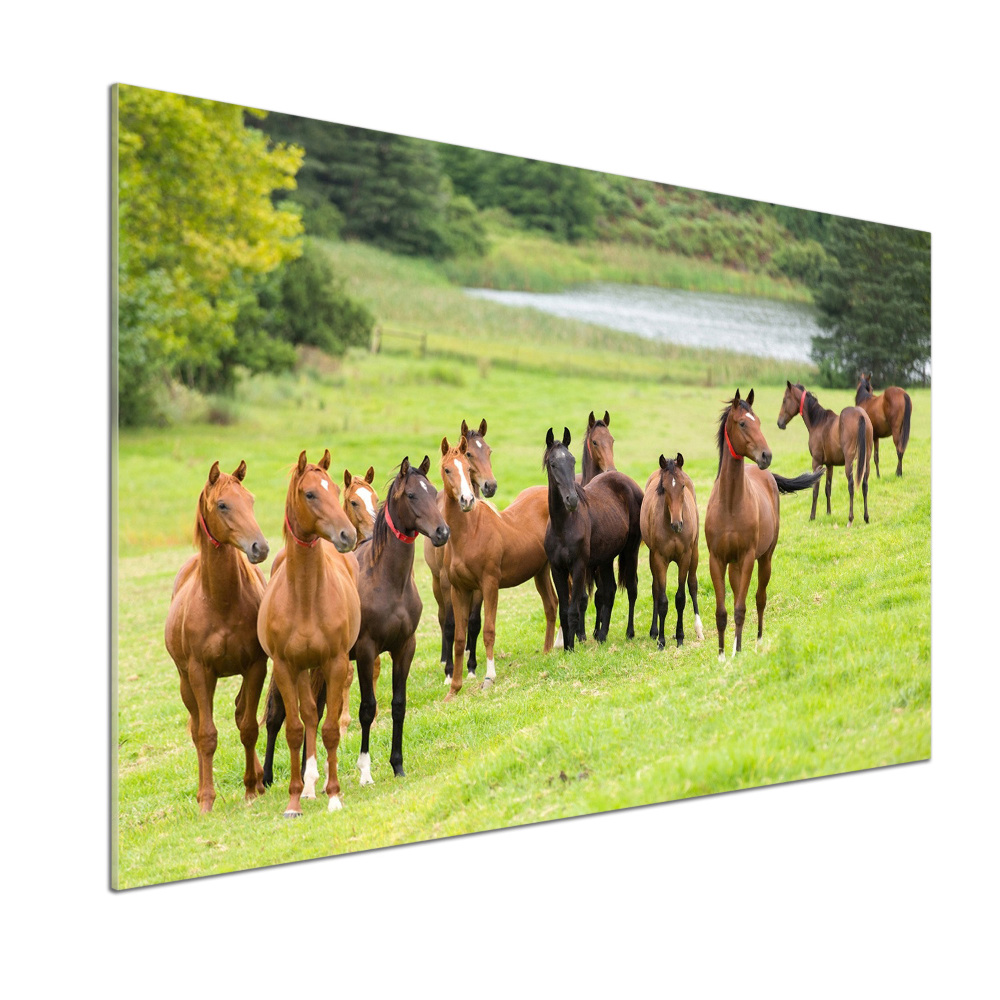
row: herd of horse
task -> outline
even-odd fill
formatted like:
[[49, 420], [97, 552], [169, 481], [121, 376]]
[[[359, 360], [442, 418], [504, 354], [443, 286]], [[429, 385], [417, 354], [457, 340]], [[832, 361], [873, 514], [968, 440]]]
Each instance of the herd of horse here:
[[[301, 816], [301, 799], [315, 799], [319, 773], [316, 744], [320, 732], [326, 752], [328, 810], [342, 808], [336, 754], [349, 722], [349, 692], [356, 664], [359, 682], [360, 785], [372, 784], [369, 733], [376, 714], [375, 689], [384, 652], [392, 658], [392, 735], [390, 763], [396, 776], [402, 775], [406, 687], [423, 606], [414, 578], [415, 541], [422, 535], [442, 634], [441, 658], [450, 701], [477, 672], [476, 645], [481, 634], [486, 660], [484, 690], [497, 680], [494, 651], [499, 590], [534, 581], [545, 616], [544, 652], [585, 641], [588, 600], [594, 595], [594, 639], [606, 641], [617, 590], [629, 598], [626, 638], [633, 639], [640, 542], [648, 546], [654, 608], [649, 634], [664, 649], [668, 567], [677, 564], [675, 641], [684, 644], [685, 587], [693, 604], [695, 637], [703, 639], [697, 579], [700, 524], [695, 490], [680, 453], [660, 461], [643, 488], [615, 468], [609, 412], [589, 415], [578, 475], [568, 427], [559, 438], [549, 427], [541, 459], [547, 482], [526, 488], [501, 512], [489, 500], [497, 491], [485, 418], [475, 430], [463, 420], [458, 440], [440, 442], [440, 490], [428, 479], [430, 456], [415, 466], [405, 456], [381, 503], [373, 486], [374, 467], [363, 477], [344, 471], [343, 490], [330, 474], [330, 451], [314, 465], [302, 450], [290, 476], [284, 511], [283, 546], [266, 580], [259, 567], [270, 551], [253, 514], [253, 495], [245, 488], [246, 463], [227, 476], [215, 461], [198, 501], [194, 533], [196, 551], [176, 576], [165, 631], [166, 648], [176, 665], [199, 767], [197, 799], [201, 812], [211, 811], [215, 798], [213, 759], [218, 742], [212, 707], [218, 677], [242, 676], [234, 715], [245, 752], [244, 795], [250, 801], [273, 783], [274, 750], [283, 724], [290, 757], [289, 799], [284, 816]], [[767, 588], [779, 535], [779, 496], [813, 487], [812, 520], [825, 467], [828, 515], [833, 466], [846, 467], [852, 523], [855, 474], [864, 496], [864, 519], [868, 523], [868, 476], [873, 447], [878, 476], [878, 439], [892, 436], [900, 475], [909, 433], [911, 397], [896, 386], [874, 395], [869, 375], [860, 377], [854, 406], [828, 411], [800, 384], [787, 383], [777, 423], [782, 430], [798, 414], [808, 430], [813, 471], [790, 479], [769, 471], [772, 455], [753, 407], [753, 389], [743, 399], [738, 389], [719, 415], [716, 433], [719, 466], [705, 513], [705, 537], [715, 597], [719, 660], [725, 660], [727, 572], [733, 595], [733, 655], [740, 652], [752, 566], [757, 562], [757, 640], [762, 638]], [[259, 705], [269, 657], [273, 666], [264, 715], [268, 741], [263, 766], [257, 755]]]

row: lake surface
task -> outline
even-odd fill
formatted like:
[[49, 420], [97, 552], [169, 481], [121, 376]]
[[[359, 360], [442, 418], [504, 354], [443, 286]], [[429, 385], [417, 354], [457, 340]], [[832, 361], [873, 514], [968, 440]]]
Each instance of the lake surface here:
[[695, 347], [724, 348], [747, 354], [789, 360], [810, 361], [811, 338], [821, 332], [816, 323], [814, 310], [810, 305], [731, 295], [694, 292], [645, 286], [600, 283], [582, 286], [559, 293], [539, 293], [472, 288], [464, 289], [468, 295], [516, 307], [529, 307], [560, 316], [581, 320], [632, 333], [654, 340]]

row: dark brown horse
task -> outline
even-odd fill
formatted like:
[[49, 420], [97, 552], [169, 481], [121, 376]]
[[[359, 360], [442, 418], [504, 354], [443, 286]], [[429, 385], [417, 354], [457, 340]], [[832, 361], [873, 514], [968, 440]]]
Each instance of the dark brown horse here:
[[666, 592], [666, 577], [670, 563], [676, 563], [678, 568], [678, 586], [675, 598], [677, 617], [675, 636], [678, 647], [684, 642], [683, 613], [685, 605], [685, 580], [693, 603], [695, 633], [698, 640], [703, 640], [703, 628], [698, 609], [697, 580], [699, 521], [694, 484], [683, 470], [683, 456], [678, 452], [675, 459], [666, 459], [661, 453], [658, 470], [647, 479], [643, 497], [640, 518], [642, 537], [649, 549], [649, 562], [652, 580], [653, 616], [649, 635], [658, 639], [658, 648], [665, 647], [665, 619], [668, 608]]
[[[393, 661], [392, 734], [390, 762], [397, 777], [403, 775], [402, 740], [406, 706], [406, 684], [416, 645], [415, 635], [423, 607], [413, 576], [414, 543], [419, 533], [438, 546], [444, 545], [450, 534], [436, 504], [436, 490], [425, 477], [431, 465], [426, 455], [420, 467], [413, 467], [405, 457], [375, 520], [372, 538], [357, 547], [362, 627], [350, 655], [357, 665], [361, 697], [359, 720], [363, 731], [358, 765], [361, 785], [373, 783], [369, 746], [370, 729], [375, 717], [375, 668], [381, 652], [389, 652]], [[264, 765], [264, 783], [271, 784], [275, 741], [286, 714], [281, 696], [273, 684], [268, 692], [266, 718], [268, 739]], [[326, 688], [321, 675], [314, 675], [313, 690], [321, 717]]]
[[[309, 672], [320, 672], [325, 683], [326, 715], [321, 734], [327, 753], [327, 782], [328, 808], [331, 812], [342, 807], [337, 769], [337, 752], [341, 736], [340, 717], [350, 690], [350, 652], [358, 636], [361, 622], [357, 559], [354, 553], [356, 531], [339, 503], [339, 488], [329, 476], [330, 456], [328, 449], [318, 464], [309, 463], [303, 450], [289, 482], [284, 515], [285, 554], [275, 562], [260, 608], [257, 623], [258, 638], [274, 664], [272, 681], [289, 709], [285, 726], [291, 765], [287, 818], [301, 815], [300, 798], [314, 798], [319, 773], [316, 758], [316, 740], [319, 717]], [[302, 775], [299, 755], [305, 738], [307, 764]]]
[[[424, 556], [432, 575], [432, 587], [438, 610], [438, 619], [442, 634], [441, 662], [444, 667], [445, 683], [450, 685], [453, 669], [453, 655], [455, 628], [449, 580], [442, 572], [444, 560], [444, 549], [435, 547], [429, 538], [424, 541]], [[469, 463], [471, 483], [475, 497], [494, 497], [498, 485], [491, 466], [492, 449], [486, 442], [487, 423], [484, 417], [477, 431], [470, 428], [463, 418], [459, 437], [465, 437], [468, 446], [466, 457]], [[482, 593], [477, 591], [473, 596], [467, 630], [468, 671], [470, 679], [475, 678], [477, 666], [476, 646], [481, 630]], [[438, 493], [438, 506], [443, 512], [444, 494]]]
[[582, 451], [582, 472], [575, 477], [581, 485], [586, 485], [597, 475], [605, 471], [615, 471], [613, 451], [614, 439], [609, 430], [610, 416], [606, 409], [603, 419], [596, 419], [593, 411], [589, 413], [588, 424]]
[[[868, 499], [868, 484], [873, 437], [871, 421], [864, 410], [855, 406], [846, 407], [839, 413], [822, 407], [813, 393], [807, 392], [801, 384], [793, 385], [786, 380], [786, 388], [777, 422], [779, 428], [783, 430], [796, 414], [802, 417], [808, 432], [808, 445], [815, 471], [826, 465], [826, 488], [827, 514], [831, 514], [831, 493], [833, 466], [844, 466], [849, 490], [849, 527], [853, 522], [854, 488], [854, 464], [857, 459], [857, 480], [861, 487], [864, 501], [864, 521], [869, 522]], [[815, 519], [819, 488], [818, 480], [814, 488], [810, 520]]]
[[487, 660], [487, 675], [481, 687], [488, 689], [495, 681], [494, 643], [499, 589], [517, 586], [532, 578], [542, 599], [546, 622], [544, 653], [552, 648], [556, 622], [557, 605], [544, 546], [547, 513], [544, 486], [524, 490], [502, 513], [475, 497], [471, 483], [467, 440], [464, 435], [453, 448], [445, 437], [442, 441], [441, 472], [445, 498], [443, 514], [451, 533], [445, 552], [444, 572], [450, 581], [455, 624], [454, 669], [447, 700], [451, 700], [461, 690], [467, 627], [472, 599], [476, 591], [482, 592], [484, 613], [483, 637]]
[[856, 405], [864, 408], [872, 423], [874, 438], [874, 460], [877, 477], [879, 477], [879, 439], [891, 436], [895, 446], [898, 459], [896, 475], [902, 477], [902, 458], [908, 443], [912, 405], [911, 398], [901, 387], [890, 386], [880, 395], [874, 395], [870, 376], [862, 374], [856, 391]]
[[[790, 480], [767, 471], [773, 457], [763, 436], [757, 416], [752, 411], [753, 389], [743, 401], [738, 390], [721, 414], [717, 434], [719, 467], [706, 512], [705, 532], [715, 597], [720, 660], [724, 659], [724, 645], [727, 616], [725, 604], [725, 577], [727, 569], [734, 598], [734, 653], [741, 651], [742, 631], [746, 613], [746, 599], [755, 560], [759, 571], [756, 601], [758, 621], [758, 642], [762, 636], [767, 587], [771, 573], [772, 558], [779, 537], [779, 493], [797, 492], [819, 482], [822, 471], [804, 475]], [[744, 457], [750, 457], [757, 465], [745, 466]]]
[[642, 491], [630, 478], [617, 471], [602, 472], [584, 487], [575, 482], [575, 457], [567, 450], [572, 437], [566, 427], [561, 441], [556, 440], [551, 427], [547, 433], [543, 464], [547, 474], [548, 524], [545, 533], [545, 549], [559, 601], [559, 612], [565, 650], [573, 652], [575, 640], [586, 641], [584, 618], [587, 599], [587, 572], [592, 570], [596, 586], [595, 605], [596, 610], [595, 639], [601, 643], [607, 638], [616, 590], [613, 562], [618, 557], [618, 586], [624, 586], [630, 599], [626, 638], [634, 638], [634, 607], [637, 594], [638, 549], [641, 541], [640, 518]]
[[255, 749], [258, 732], [256, 713], [266, 673], [267, 656], [257, 637], [257, 615], [265, 587], [264, 577], [256, 565], [267, 557], [268, 546], [253, 515], [253, 496], [242, 486], [247, 467], [243, 460], [231, 476], [220, 472], [218, 461], [213, 464], [198, 500], [194, 539], [198, 552], [183, 565], [175, 580], [165, 630], [165, 645], [179, 672], [181, 697], [189, 713], [189, 732], [197, 753], [199, 774], [197, 798], [201, 812], [211, 811], [216, 795], [213, 778], [213, 761], [218, 735], [213, 719], [213, 701], [218, 678], [239, 675], [243, 678], [236, 700], [236, 722], [245, 751], [245, 797], [248, 801], [264, 791], [261, 766]]

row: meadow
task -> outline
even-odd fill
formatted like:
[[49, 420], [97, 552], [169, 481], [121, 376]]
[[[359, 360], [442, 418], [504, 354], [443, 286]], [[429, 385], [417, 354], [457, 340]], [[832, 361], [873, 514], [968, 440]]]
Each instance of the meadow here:
[[[792, 477], [810, 468], [805, 429], [797, 419], [783, 432], [775, 426], [786, 376], [800, 381], [810, 373], [736, 355], [668, 349], [604, 330], [467, 298], [424, 265], [330, 244], [353, 293], [368, 301], [383, 322], [428, 333], [428, 353], [419, 358], [407, 345], [304, 366], [297, 374], [246, 381], [220, 424], [189, 420], [170, 427], [120, 432], [117, 467], [116, 677], [113, 686], [117, 770], [113, 792], [118, 834], [112, 850], [115, 886], [124, 888], [535, 822], [927, 758], [930, 754], [930, 391], [914, 390], [913, 424], [902, 479], [895, 478], [891, 441], [882, 445], [883, 477], [870, 482], [871, 523], [847, 527], [847, 488], [842, 469], [834, 473], [833, 514], [809, 521], [810, 494], [784, 497], [761, 648], [718, 662], [713, 594], [702, 530], [698, 576], [704, 641], [695, 641], [690, 600], [685, 613], [686, 644], [673, 648], [675, 570], [668, 577], [667, 649], [660, 652], [648, 634], [652, 608], [647, 550], [641, 549], [635, 640], [625, 641], [626, 595], [616, 601], [608, 644], [585, 643], [573, 654], [541, 652], [544, 618], [532, 584], [501, 592], [497, 624], [497, 685], [487, 693], [470, 684], [447, 705], [435, 605], [419, 541], [414, 570], [424, 605], [409, 682], [404, 747], [406, 778], [395, 779], [389, 766], [391, 673], [383, 671], [372, 733], [372, 786], [360, 788], [354, 766], [360, 742], [357, 683], [350, 694], [352, 723], [339, 753], [345, 810], [330, 816], [322, 794], [296, 822], [282, 819], [288, 780], [287, 745], [279, 738], [275, 786], [252, 804], [243, 803], [242, 750], [232, 716], [239, 679], [220, 680], [216, 696], [215, 808], [202, 817], [196, 805], [197, 761], [163, 631], [174, 574], [191, 552], [196, 502], [213, 460], [230, 472], [245, 458], [259, 524], [277, 553], [289, 470], [303, 447], [314, 461], [329, 446], [336, 474], [375, 467], [380, 497], [402, 458], [431, 457], [435, 485], [441, 440], [486, 417], [501, 508], [524, 487], [544, 482], [541, 460], [547, 428], [569, 426], [578, 457], [589, 411], [610, 411], [617, 467], [643, 484], [662, 454], [681, 452], [695, 484], [702, 523], [716, 468], [715, 419], [735, 388], [755, 390], [755, 408], [774, 456], [772, 470]], [[854, 402], [850, 391], [817, 390], [821, 403], [835, 409]], [[570, 347], [577, 364], [570, 375], [560, 375], [559, 361]], [[745, 637], [757, 622], [749, 609]]]

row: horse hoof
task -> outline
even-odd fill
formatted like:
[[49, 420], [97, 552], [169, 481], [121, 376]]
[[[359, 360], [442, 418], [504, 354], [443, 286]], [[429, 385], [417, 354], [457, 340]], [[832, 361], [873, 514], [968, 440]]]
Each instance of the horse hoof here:
[[302, 814], [303, 813], [291, 810], [286, 810], [283, 815], [283, 818], [288, 819], [296, 819], [301, 818]]
[[479, 690], [489, 690], [493, 685], [495, 681], [491, 678], [487, 677], [482, 683]]
[[328, 812], [338, 811], [343, 809], [343, 804], [339, 796], [331, 796], [328, 803]]
[[456, 693], [450, 689], [444, 700], [446, 703], [452, 701]]
[[397, 778], [401, 778], [405, 777], [405, 772], [401, 765], [398, 769], [394, 767], [394, 776]]
[[718, 657], [718, 662], [720, 663], [724, 663], [726, 658], [724, 653], [720, 653]]
[[476, 678], [476, 674], [475, 670], [470, 669], [468, 672], [468, 677], [470, 681], [475, 679]]

